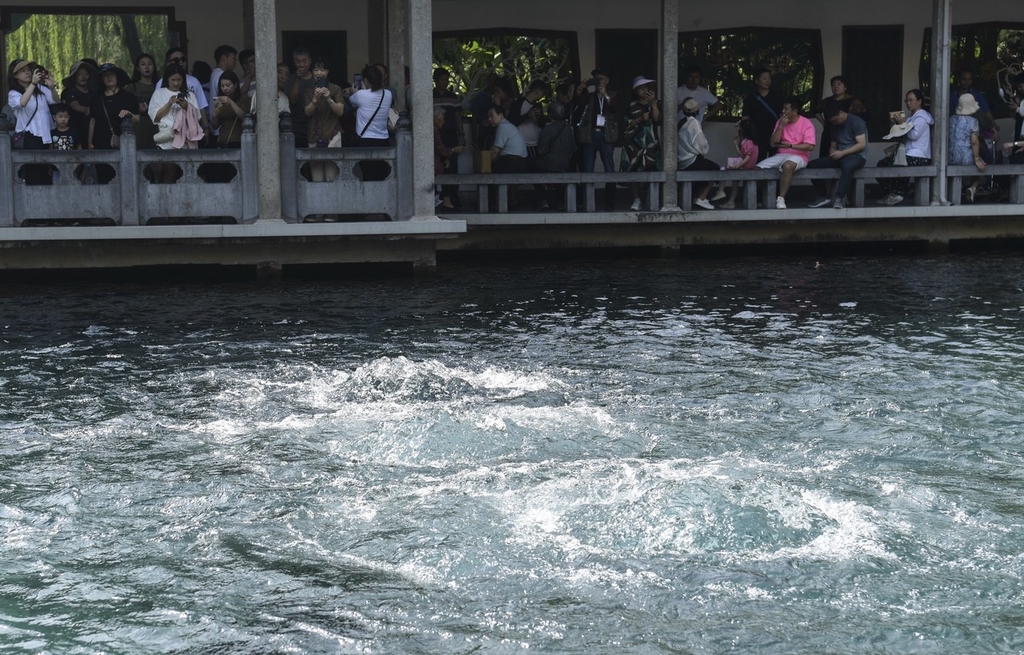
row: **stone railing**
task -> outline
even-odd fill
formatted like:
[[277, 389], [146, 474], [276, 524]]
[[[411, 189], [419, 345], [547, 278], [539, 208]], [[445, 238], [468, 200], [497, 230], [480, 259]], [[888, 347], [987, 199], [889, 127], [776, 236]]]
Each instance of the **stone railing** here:
[[[171, 219], [226, 215], [241, 223], [251, 223], [258, 218], [257, 196], [256, 139], [251, 118], [246, 117], [240, 149], [206, 150], [138, 150], [130, 119], [123, 121], [120, 149], [65, 151], [39, 150], [12, 150], [6, 122], [0, 122], [0, 226], [20, 226], [26, 221], [55, 220], [105, 219], [116, 225], [145, 225], [152, 219]], [[57, 173], [52, 184], [27, 185], [19, 173], [26, 166], [46, 166]], [[173, 184], [156, 184], [146, 169], [154, 164], [178, 166], [182, 176]], [[230, 170], [226, 182], [206, 182], [201, 178], [203, 166]], [[94, 183], [97, 170], [104, 167], [113, 178], [106, 184]]]
[[[258, 197], [257, 140], [251, 115], [245, 118], [240, 149], [139, 150], [130, 119], [123, 121], [120, 149], [65, 151], [11, 149], [10, 126], [0, 114], [0, 227], [11, 227], [41, 221], [74, 222], [84, 220], [136, 226], [167, 219], [190, 219], [200, 217], [229, 217], [237, 223], [253, 223], [259, 218]], [[387, 215], [392, 220], [408, 219], [412, 215], [411, 124], [404, 112], [391, 148], [296, 149], [287, 114], [281, 120], [281, 172], [282, 212], [286, 221], [301, 222], [310, 215]], [[302, 170], [314, 162], [338, 167], [338, 175], [332, 182], [311, 182]], [[24, 166], [46, 166], [52, 174], [53, 184], [28, 185], [20, 174]], [[157, 183], [151, 171], [153, 166], [177, 166], [181, 173], [173, 184]], [[383, 168], [380, 180], [363, 180], [365, 169]], [[94, 172], [103, 166], [110, 183], [96, 184]], [[219, 173], [214, 177], [205, 173], [213, 169]]]
[[[280, 126], [281, 158], [282, 212], [287, 221], [298, 222], [315, 215], [358, 216], [385, 214], [392, 220], [400, 220], [411, 216], [411, 162], [412, 158], [411, 125], [404, 111], [390, 148], [296, 148], [289, 117], [283, 117]], [[313, 165], [323, 166], [336, 176], [328, 181], [311, 181], [310, 169]]]

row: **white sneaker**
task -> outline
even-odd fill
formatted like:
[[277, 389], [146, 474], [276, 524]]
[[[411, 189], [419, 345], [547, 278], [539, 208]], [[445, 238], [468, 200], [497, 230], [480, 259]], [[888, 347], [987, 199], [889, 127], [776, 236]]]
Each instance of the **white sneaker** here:
[[782, 196], [778, 196], [776, 200], [776, 209], [787, 209], [787, 206], [785, 200]]
[[697, 198], [699, 199], [694, 200], [694, 204], [704, 209], [711, 210], [715, 208], [713, 204], [707, 199], [703, 199]]
[[640, 211], [641, 209], [641, 203], [640, 199], [635, 199], [632, 203], [630, 207], [631, 211]]
[[724, 199], [727, 195], [725, 191], [719, 186], [713, 196], [711, 196], [710, 201], [715, 202]]
[[885, 199], [885, 205], [892, 206], [898, 204], [904, 200], [904, 196], [894, 193]]
[[826, 206], [832, 202], [832, 200], [826, 197], [818, 197], [813, 202], [808, 205], [809, 208], [820, 208]]

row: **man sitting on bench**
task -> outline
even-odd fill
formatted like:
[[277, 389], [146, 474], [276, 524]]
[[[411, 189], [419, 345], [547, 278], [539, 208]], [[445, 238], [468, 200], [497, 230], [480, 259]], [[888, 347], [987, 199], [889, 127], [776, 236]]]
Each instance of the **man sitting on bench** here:
[[833, 107], [826, 118], [832, 126], [831, 136], [832, 140], [828, 157], [821, 157], [809, 162], [808, 169], [825, 168], [840, 168], [842, 172], [832, 198], [827, 195], [826, 180], [816, 179], [812, 180], [817, 196], [816, 200], [808, 206], [818, 208], [831, 204], [835, 209], [843, 209], [854, 172], [865, 165], [868, 143], [867, 126], [863, 119], [838, 107]]

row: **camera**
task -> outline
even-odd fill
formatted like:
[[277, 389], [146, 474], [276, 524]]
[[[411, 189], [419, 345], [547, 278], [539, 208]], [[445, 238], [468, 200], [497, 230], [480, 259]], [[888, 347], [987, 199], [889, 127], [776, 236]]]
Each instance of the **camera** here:
[[590, 93], [594, 93], [600, 84], [600, 78], [594, 77], [587, 81], [586, 84], [587, 91]]

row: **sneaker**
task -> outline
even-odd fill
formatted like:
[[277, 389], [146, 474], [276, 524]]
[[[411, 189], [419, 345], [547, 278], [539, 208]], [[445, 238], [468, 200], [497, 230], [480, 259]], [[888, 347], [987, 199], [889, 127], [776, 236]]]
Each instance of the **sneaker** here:
[[782, 196], [778, 196], [776, 200], [776, 209], [787, 209], [787, 206], [785, 200]]
[[640, 211], [641, 209], [641, 203], [640, 199], [635, 199], [632, 203], [630, 207], [631, 211]]
[[715, 202], [724, 199], [727, 195], [725, 191], [721, 187], [717, 187], [715, 194], [710, 198], [710, 201]]
[[839, 199], [836, 199], [832, 205], [833, 209], [840, 209], [838, 210], [844, 209], [844, 204], [843, 200]]
[[707, 199], [703, 199], [697, 198], [699, 199], [694, 200], [694, 204], [704, 209], [711, 210], [715, 208], [713, 204]]
[[729, 209], [734, 209], [735, 207], [735, 202], [730, 200], [725, 202], [720, 205], [720, 208]]
[[894, 193], [888, 196], [884, 201], [887, 206], [893, 206], [900, 203], [904, 200], [904, 196]]
[[826, 206], [832, 202], [830, 198], [824, 197], [817, 197], [813, 202], [808, 205], [809, 208], [821, 208]]

